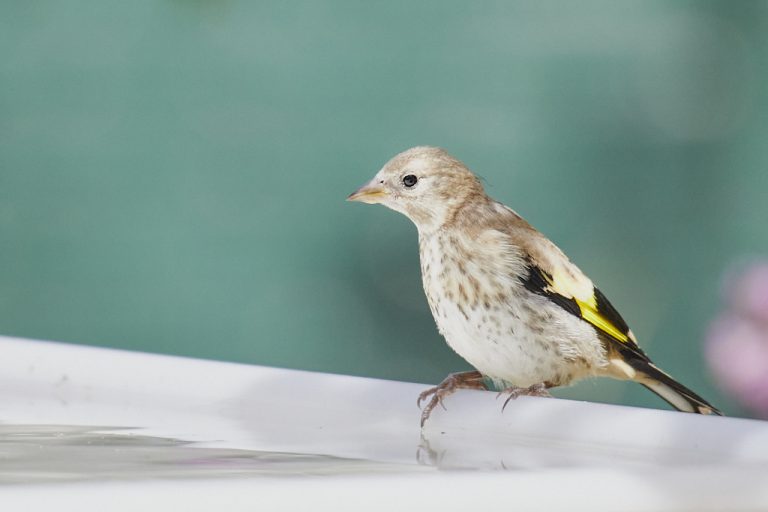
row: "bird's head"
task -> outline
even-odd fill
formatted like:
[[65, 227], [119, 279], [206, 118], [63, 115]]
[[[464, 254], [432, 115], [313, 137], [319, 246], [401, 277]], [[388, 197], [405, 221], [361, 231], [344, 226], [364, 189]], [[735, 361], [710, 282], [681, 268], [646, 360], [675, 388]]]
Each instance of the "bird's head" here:
[[484, 191], [478, 178], [462, 163], [440, 148], [424, 146], [409, 149], [395, 156], [367, 183], [350, 195], [347, 199], [371, 204], [381, 204], [402, 213], [411, 219], [420, 231], [426, 231], [440, 227], [451, 218], [457, 209], [474, 197], [484, 197]]

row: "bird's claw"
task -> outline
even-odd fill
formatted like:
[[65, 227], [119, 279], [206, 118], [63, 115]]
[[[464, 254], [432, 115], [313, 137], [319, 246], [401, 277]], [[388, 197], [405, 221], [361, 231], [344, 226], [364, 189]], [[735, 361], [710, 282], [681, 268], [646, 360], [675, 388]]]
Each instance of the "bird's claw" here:
[[456, 387], [450, 386], [442, 387], [442, 382], [441, 385], [430, 388], [421, 393], [417, 401], [417, 405], [420, 407], [422, 402], [426, 401], [431, 396], [431, 397], [422, 411], [420, 423], [422, 428], [429, 417], [432, 411], [438, 404], [445, 410], [446, 410], [443, 400], [444, 397], [454, 392]]
[[551, 395], [548, 391], [549, 385], [546, 383], [538, 383], [527, 387], [523, 387], [511, 386], [501, 391], [497, 394], [497, 399], [504, 394], [509, 394], [502, 407], [502, 413], [510, 401], [521, 396], [551, 397]]
[[438, 385], [428, 389], [419, 394], [417, 401], [417, 406], [421, 407], [422, 402], [429, 400], [422, 411], [421, 418], [421, 426], [422, 428], [430, 415], [432, 411], [438, 404], [445, 410], [444, 398], [455, 392], [456, 390], [464, 388], [469, 389], [487, 389], [482, 376], [479, 372], [475, 371], [450, 374]]
[[417, 407], [421, 408], [421, 404], [431, 395], [437, 393], [438, 389], [438, 385], [428, 389], [422, 392], [418, 395], [417, 402]]

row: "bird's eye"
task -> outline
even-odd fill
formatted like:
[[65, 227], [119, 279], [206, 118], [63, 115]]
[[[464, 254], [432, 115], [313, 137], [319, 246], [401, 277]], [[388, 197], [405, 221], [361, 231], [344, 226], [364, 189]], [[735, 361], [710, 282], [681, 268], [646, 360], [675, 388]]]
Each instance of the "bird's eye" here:
[[414, 186], [417, 183], [418, 179], [415, 175], [410, 174], [403, 177], [402, 181], [405, 187], [410, 188]]

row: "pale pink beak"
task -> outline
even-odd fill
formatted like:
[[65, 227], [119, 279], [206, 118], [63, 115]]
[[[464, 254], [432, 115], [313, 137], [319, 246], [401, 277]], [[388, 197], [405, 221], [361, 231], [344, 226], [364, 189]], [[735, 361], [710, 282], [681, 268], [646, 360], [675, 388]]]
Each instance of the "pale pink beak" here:
[[347, 197], [347, 201], [355, 201], [370, 204], [374, 204], [381, 203], [383, 199], [389, 195], [385, 188], [379, 183], [371, 181], [358, 189]]

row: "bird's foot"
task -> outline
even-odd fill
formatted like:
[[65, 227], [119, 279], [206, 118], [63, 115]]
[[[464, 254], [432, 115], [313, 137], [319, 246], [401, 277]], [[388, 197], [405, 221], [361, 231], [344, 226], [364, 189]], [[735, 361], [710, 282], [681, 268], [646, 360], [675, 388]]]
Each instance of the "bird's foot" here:
[[488, 390], [481, 373], [477, 371], [468, 371], [466, 372], [454, 373], [450, 374], [438, 385], [428, 389], [421, 393], [417, 400], [417, 404], [420, 408], [422, 402], [429, 400], [425, 407], [423, 408], [421, 418], [422, 428], [429, 417], [432, 411], [438, 404], [446, 409], [442, 400], [459, 389], [471, 389]]
[[526, 387], [511, 386], [506, 388], [498, 393], [497, 398], [504, 394], [509, 394], [502, 407], [502, 413], [509, 402], [521, 396], [551, 397], [551, 395], [548, 391], [548, 387], [552, 387], [547, 383], [543, 382]]

